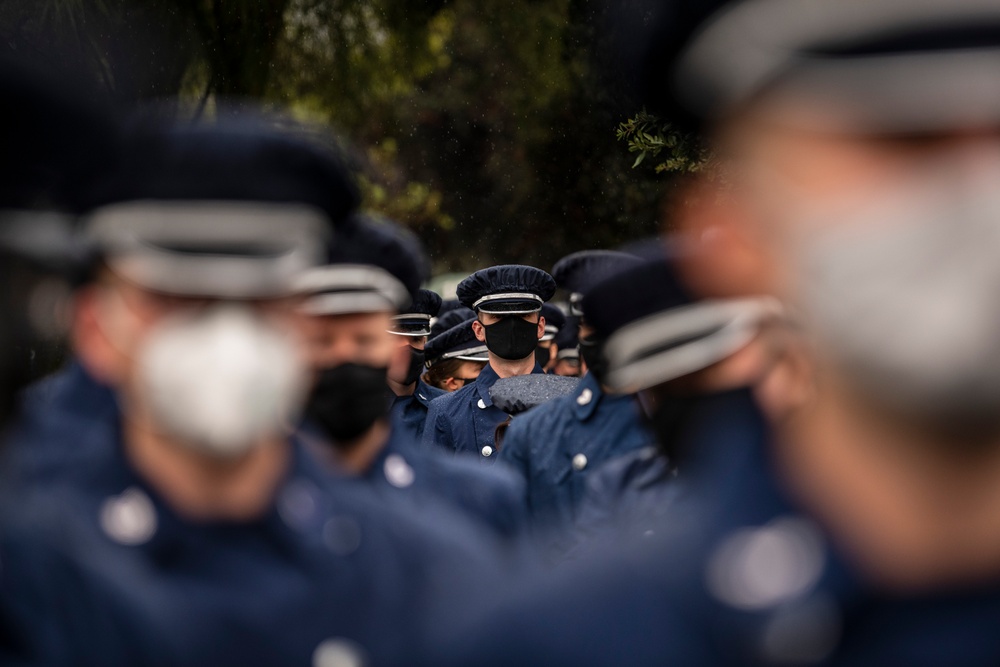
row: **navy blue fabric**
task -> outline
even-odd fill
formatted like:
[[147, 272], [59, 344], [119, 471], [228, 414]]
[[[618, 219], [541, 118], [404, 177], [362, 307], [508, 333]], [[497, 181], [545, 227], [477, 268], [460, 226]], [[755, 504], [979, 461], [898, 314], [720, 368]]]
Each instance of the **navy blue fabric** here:
[[[809, 664], [840, 665], [987, 665], [1000, 661], [1000, 635], [994, 630], [1000, 610], [1000, 580], [988, 581], [972, 588], [910, 596], [893, 596], [869, 584], [839, 552], [819, 525], [808, 519], [785, 492], [768, 453], [769, 436], [747, 393], [717, 396], [699, 415], [696, 430], [710, 462], [699, 470], [698, 495], [684, 501], [686, 521], [665, 513], [656, 538], [616, 544], [613, 553], [590, 554], [556, 572], [531, 579], [473, 622], [447, 635], [447, 649], [438, 654], [437, 664], [618, 666], [701, 665], [762, 665], [780, 662], [775, 653], [808, 645], [811, 629], [832, 630]], [[748, 531], [772, 530], [789, 522], [809, 528], [818, 540], [820, 568], [792, 597], [753, 608], [736, 606], [709, 586], [708, 571], [724, 546]], [[795, 625], [818, 609], [823, 623]], [[504, 627], [502, 635], [490, 634], [485, 628]]]
[[441, 296], [435, 292], [427, 289], [420, 289], [407, 311], [409, 313], [418, 313], [434, 317], [437, 316], [441, 308], [442, 300]]
[[90, 189], [89, 206], [132, 200], [230, 200], [309, 204], [325, 213], [332, 224], [341, 224], [360, 201], [358, 191], [344, 161], [327, 147], [288, 131], [279, 130], [266, 120], [246, 115], [237, 117], [221, 116], [216, 122], [195, 124], [139, 124], [123, 143], [122, 157], [115, 172]]
[[431, 338], [434, 338], [455, 326], [464, 322], [475, 319], [476, 315], [474, 311], [463, 306], [459, 305], [458, 307], [441, 314], [433, 324], [431, 330]]
[[559, 332], [553, 340], [559, 350], [574, 348], [578, 347], [579, 342], [578, 338], [579, 330], [579, 318], [574, 316], [567, 318], [567, 323]]
[[430, 339], [425, 347], [425, 358], [432, 363], [446, 353], [469, 349], [485, 345], [476, 338], [472, 328], [474, 317], [458, 323], [445, 331]]
[[12, 427], [4, 451], [4, 472], [14, 483], [32, 486], [72, 472], [78, 466], [106, 453], [119, 412], [117, 400], [113, 391], [90, 375], [79, 362], [71, 360], [64, 369], [28, 387], [23, 394], [18, 419]]
[[[613, 457], [650, 445], [654, 440], [643, 424], [633, 396], [605, 395], [593, 374], [586, 374], [573, 394], [555, 399], [513, 419], [506, 433], [499, 457], [521, 473], [527, 482], [527, 506], [532, 522], [541, 528], [550, 549], [560, 549], [567, 530], [574, 524], [576, 507], [583, 496], [587, 477], [597, 466]], [[580, 454], [586, 456], [586, 467], [574, 469], [573, 458]]]
[[410, 295], [412, 302], [422, 299], [420, 285], [429, 277], [430, 267], [419, 239], [411, 232], [393, 221], [366, 214], [354, 214], [350, 219], [352, 224], [332, 237], [327, 248], [326, 263], [332, 264], [370, 265], [383, 269], [401, 282]]
[[[473, 308], [473, 304], [484, 296], [505, 293], [524, 293], [536, 295], [544, 302], [549, 300], [555, 292], [556, 287], [555, 282], [549, 274], [537, 268], [521, 265], [499, 265], [477, 271], [460, 282], [456, 290], [459, 301], [468, 308]], [[525, 304], [538, 308], [542, 304], [525, 300]]]
[[[16, 646], [16, 655], [56, 656], [42, 664], [245, 665], [311, 664], [321, 641], [346, 637], [364, 648], [374, 664], [401, 664], [416, 650], [444, 593], [475, 587], [500, 570], [490, 533], [451, 519], [454, 515], [424, 507], [419, 511], [381, 496], [360, 480], [335, 477], [315, 460], [297, 439], [289, 443], [292, 464], [271, 505], [258, 520], [199, 522], [184, 520], [130, 466], [123, 451], [117, 410], [105, 410], [107, 395], [91, 396], [94, 381], [74, 367], [42, 392], [35, 392], [31, 412], [46, 419], [44, 432], [31, 431], [32, 420], [21, 425], [15, 448], [52, 439], [40, 461], [47, 464], [61, 452], [72, 454], [73, 465], [43, 465], [46, 476], [35, 475], [31, 487], [16, 498], [16, 512], [67, 556], [65, 591], [29, 577], [7, 592], [16, 597], [4, 600], [0, 637], [17, 634], [27, 646]], [[155, 530], [148, 540], [133, 545], [117, 541], [101, 519], [109, 503], [120, 501], [127, 493], [143, 498], [154, 511]], [[92, 416], [61, 413], [55, 406], [76, 406], [73, 397], [91, 398]], [[90, 608], [112, 615], [106, 620], [81, 618]], [[103, 630], [99, 636], [86, 636], [89, 626]], [[25, 627], [35, 629], [25, 637], [16, 630]], [[81, 596], [65, 602], [59, 593]]]
[[[475, 382], [469, 383], [457, 391], [443, 395], [431, 402], [422, 441], [425, 447], [442, 447], [448, 451], [474, 453], [485, 459], [495, 460], [495, 428], [509, 416], [494, 405], [489, 390], [499, 378], [492, 366], [487, 364], [480, 373]], [[543, 373], [541, 367], [536, 364], [531, 373]]]
[[545, 318], [546, 326], [553, 326], [557, 329], [562, 329], [566, 322], [566, 315], [557, 307], [549, 303], [542, 304], [541, 316]]
[[602, 544], [655, 537], [664, 523], [677, 522], [685, 518], [683, 507], [678, 507], [688, 496], [691, 486], [678, 479], [678, 473], [658, 446], [648, 446], [613, 458], [594, 470], [587, 479], [585, 491], [576, 511], [574, 530], [566, 550], [566, 558], [579, 557], [579, 552], [597, 548]]
[[585, 293], [595, 284], [639, 263], [639, 259], [627, 253], [609, 250], [585, 250], [565, 256], [553, 266], [552, 275], [559, 288], [576, 293]]
[[391, 405], [390, 412], [393, 428], [402, 431], [412, 440], [419, 443], [422, 438], [429, 407], [431, 401], [436, 398], [447, 393], [443, 390], [426, 384], [422, 379], [418, 379], [413, 394], [406, 396], [395, 396]]
[[653, 314], [692, 303], [695, 299], [681, 282], [670, 261], [666, 259], [658, 259], [628, 268], [596, 284], [584, 295], [582, 307], [586, 315], [587, 324], [593, 327], [599, 337], [606, 339], [620, 328], [632, 322]]
[[[424, 448], [405, 433], [393, 428], [389, 441], [364, 477], [369, 483], [387, 493], [396, 495], [415, 506], [427, 501], [444, 503], [453, 511], [491, 531], [517, 548], [516, 542], [522, 538], [525, 525], [524, 482], [517, 474], [503, 465], [483, 466], [465, 457], [456, 457], [439, 448]], [[389, 467], [390, 462], [398, 466], [401, 459], [413, 473], [409, 484], [402, 484]]]

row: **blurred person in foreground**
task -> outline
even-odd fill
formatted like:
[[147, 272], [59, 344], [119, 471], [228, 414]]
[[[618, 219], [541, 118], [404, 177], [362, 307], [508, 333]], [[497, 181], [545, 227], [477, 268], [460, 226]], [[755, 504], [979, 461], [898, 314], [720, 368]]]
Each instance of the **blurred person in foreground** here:
[[549, 274], [537, 268], [520, 265], [499, 265], [476, 271], [458, 285], [458, 296], [463, 305], [474, 310], [477, 316], [472, 325], [476, 338], [487, 346], [489, 362], [474, 382], [453, 393], [443, 395], [433, 401], [429, 410], [423, 441], [426, 447], [443, 447], [448, 451], [476, 453], [484, 460], [495, 460], [495, 427], [507, 419], [507, 414], [493, 405], [488, 389], [500, 378], [544, 372], [535, 359], [537, 344], [544, 334], [545, 321], [541, 314], [542, 305], [555, 293], [555, 283]]
[[515, 474], [501, 467], [487, 467], [451, 456], [443, 450], [421, 448], [408, 425], [395, 418], [399, 397], [390, 378], [411, 373], [411, 345], [397, 343], [399, 322], [415, 321], [406, 331], [411, 340], [431, 318], [402, 317], [398, 314], [437, 310], [441, 298], [418, 287], [427, 278], [422, 248], [399, 227], [389, 221], [364, 221], [332, 242], [325, 265], [306, 270], [296, 279], [296, 290], [304, 299], [300, 310], [306, 315], [311, 363], [315, 377], [305, 416], [318, 430], [313, 449], [332, 468], [354, 477], [380, 494], [417, 506], [426, 514], [437, 512], [435, 520], [443, 530], [461, 532], [464, 521], [472, 521], [504, 538], [517, 538], [523, 523], [523, 483]]
[[[79, 587], [87, 592], [69, 598], [28, 590], [12, 618], [45, 664], [287, 665], [349, 660], [351, 664], [397, 664], [425, 634], [420, 628], [444, 581], [460, 578], [464, 564], [486, 561], [483, 535], [437, 525], [398, 503], [387, 503], [353, 480], [331, 476], [291, 430], [310, 388], [303, 328], [292, 280], [322, 259], [318, 253], [332, 233], [343, 232], [357, 197], [346, 173], [335, 157], [305, 139], [257, 119], [239, 117], [204, 125], [139, 127], [125, 138], [120, 165], [94, 193], [95, 206], [84, 216], [83, 233], [94, 252], [90, 281], [76, 292], [72, 331], [78, 367], [26, 401], [26, 416], [15, 432], [11, 448], [37, 457], [25, 469], [21, 510], [79, 563]], [[74, 629], [88, 625], [95, 601], [116, 600], [111, 629], [89, 635]]]
[[[114, 110], [80, 101], [85, 97], [73, 82], [2, 59], [0, 69], [0, 144], [5, 148], [0, 156], [0, 447], [6, 464], [10, 436], [9, 423], [18, 419], [20, 404], [18, 391], [40, 371], [37, 350], [64, 340], [71, 275], [77, 258], [72, 241], [72, 223], [82, 194], [113, 164], [119, 147]], [[5, 465], [0, 483], [0, 660], [4, 664], [70, 664], [74, 652], [65, 650], [69, 636], [83, 642], [116, 630], [110, 620], [121, 613], [113, 596], [98, 594], [83, 581], [80, 564], [66, 544], [53, 536], [37, 515], [25, 506], [22, 481]], [[109, 649], [104, 657], [115, 661], [121, 654]], [[73, 614], [82, 606], [86, 614]]]
[[757, 435], [721, 432], [702, 443], [717, 458], [687, 529], [535, 582], [489, 613], [490, 627], [504, 627], [502, 639], [483, 638], [467, 626], [450, 648], [456, 664], [635, 665], [811, 664], [982, 665], [1000, 661], [1000, 638], [994, 630], [1000, 607], [1000, 337], [1000, 190], [1000, 103], [994, 66], [1000, 46], [1000, 5], [979, 0], [801, 2], [797, 0], [748, 0], [712, 19], [687, 48], [677, 68], [663, 64], [688, 107], [710, 121], [726, 181], [701, 181], [705, 196], [679, 224], [705, 241], [709, 273], [685, 273], [692, 287], [776, 295], [792, 309], [812, 350], [813, 394], [778, 431]]
[[651, 538], [662, 524], [686, 520], [686, 513], [676, 505], [690, 495], [697, 497], [702, 483], [698, 462], [708, 454], [694, 450], [701, 436], [694, 428], [704, 421], [702, 414], [719, 415], [734, 428], [751, 430], [759, 416], [749, 389], [774, 386], [772, 408], [788, 412], [790, 386], [778, 386], [770, 378], [784, 353], [786, 336], [780, 322], [780, 306], [773, 298], [695, 298], [680, 280], [676, 270], [676, 256], [666, 256], [634, 266], [594, 286], [581, 301], [595, 336], [605, 341], [603, 354], [607, 361], [607, 383], [614, 392], [631, 395], [638, 402], [645, 425], [655, 436], [656, 444], [613, 457], [590, 474], [575, 516], [576, 536], [583, 540], [620, 540], [629, 535]]

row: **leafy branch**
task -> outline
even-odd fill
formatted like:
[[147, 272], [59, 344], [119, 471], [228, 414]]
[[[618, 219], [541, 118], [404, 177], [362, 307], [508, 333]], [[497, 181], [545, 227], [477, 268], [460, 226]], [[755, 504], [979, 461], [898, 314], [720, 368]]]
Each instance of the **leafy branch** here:
[[617, 140], [626, 141], [630, 153], [638, 153], [632, 167], [637, 168], [649, 158], [659, 159], [654, 168], [656, 173], [689, 173], [702, 171], [710, 162], [710, 155], [696, 134], [675, 129], [672, 124], [642, 109], [633, 117], [619, 124], [616, 133]]

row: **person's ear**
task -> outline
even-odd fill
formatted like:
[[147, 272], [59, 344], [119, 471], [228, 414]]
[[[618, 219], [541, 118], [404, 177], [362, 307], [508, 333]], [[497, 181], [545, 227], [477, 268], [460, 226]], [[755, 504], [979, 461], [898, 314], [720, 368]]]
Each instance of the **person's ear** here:
[[544, 336], [545, 332], [545, 318], [540, 315], [537, 326], [537, 338], [540, 340]]
[[689, 182], [685, 196], [681, 197], [670, 214], [674, 231], [673, 238], [681, 243], [686, 249], [677, 262], [677, 269], [686, 285], [699, 296], [730, 296], [774, 293], [775, 283], [779, 280], [776, 261], [750, 212], [751, 208], [733, 192], [721, 192], [718, 184], [706, 178], [696, 178]]
[[442, 381], [442, 388], [449, 392], [453, 392], [460, 388], [461, 385], [457, 379], [453, 377], [449, 377]]
[[486, 339], [484, 326], [478, 319], [472, 322], [472, 328], [475, 336], [477, 340], [484, 343]]
[[81, 363], [91, 375], [109, 385], [116, 386], [122, 381], [124, 361], [122, 352], [116, 349], [106, 335], [107, 322], [102, 325], [101, 318], [107, 315], [101, 312], [100, 296], [95, 286], [87, 286], [77, 291], [73, 302], [71, 335], [74, 352]]

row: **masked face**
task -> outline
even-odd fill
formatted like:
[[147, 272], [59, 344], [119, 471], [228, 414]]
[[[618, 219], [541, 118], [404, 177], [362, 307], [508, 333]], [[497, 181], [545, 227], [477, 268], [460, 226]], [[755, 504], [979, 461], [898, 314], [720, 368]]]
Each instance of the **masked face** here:
[[305, 368], [295, 341], [288, 333], [274, 326], [244, 305], [221, 304], [174, 314], [157, 324], [137, 347], [131, 398], [135, 408], [148, 415], [153, 424], [177, 442], [203, 453], [222, 458], [238, 458], [257, 446], [282, 433], [299, 410], [305, 389]]
[[424, 370], [425, 352], [410, 346], [409, 355], [409, 363], [406, 374], [401, 384], [408, 385], [415, 384]]
[[599, 382], [604, 383], [608, 368], [608, 363], [604, 355], [604, 345], [602, 341], [596, 337], [592, 336], [590, 337], [581, 337], [579, 340], [579, 347], [580, 355], [583, 359], [587, 367], [587, 372], [592, 373]]
[[692, 395], [680, 396], [657, 395], [655, 391], [648, 390], [635, 394], [646, 427], [653, 435], [662, 452], [666, 455], [672, 466], [678, 466], [687, 453], [683, 451], [684, 431], [699, 399]]
[[351, 444], [388, 413], [392, 395], [386, 381], [386, 367], [378, 367], [355, 363], [345, 363], [321, 370], [309, 400], [306, 412], [307, 416], [320, 426], [331, 439], [334, 446], [343, 447]]
[[530, 322], [517, 315], [503, 316], [498, 322], [484, 326], [486, 347], [496, 356], [506, 360], [522, 360], [528, 358], [535, 351], [539, 338], [539, 324], [535, 322]]
[[904, 414], [955, 424], [981, 421], [1000, 424], [1000, 356], [995, 353], [1000, 336], [1000, 250], [1000, 193], [996, 187], [1000, 174], [1000, 150], [962, 148], [919, 161], [876, 189], [868, 189], [823, 210], [801, 206], [791, 239], [793, 263], [798, 279], [792, 298], [824, 358], [853, 386], [874, 402]]

